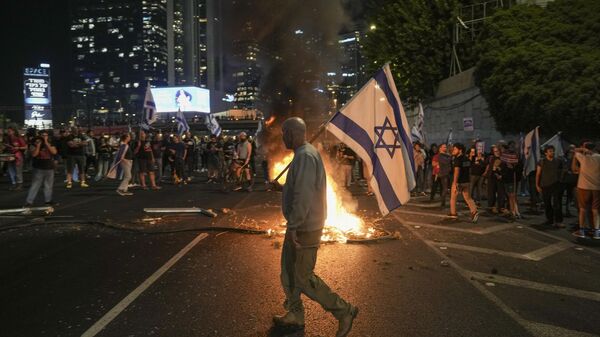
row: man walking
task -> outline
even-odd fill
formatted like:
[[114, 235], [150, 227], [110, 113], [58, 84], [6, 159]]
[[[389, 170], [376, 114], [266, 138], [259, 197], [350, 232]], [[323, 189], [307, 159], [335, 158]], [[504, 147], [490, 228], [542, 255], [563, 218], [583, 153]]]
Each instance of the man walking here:
[[590, 208], [592, 213], [592, 224], [594, 229], [593, 236], [594, 239], [600, 240], [600, 220], [599, 216], [600, 204], [600, 155], [595, 150], [594, 144], [590, 143], [585, 143], [582, 149], [576, 149], [571, 171], [579, 173], [577, 185], [578, 194], [577, 199], [579, 203], [579, 219], [580, 229], [573, 234], [578, 237], [585, 238], [586, 222], [586, 215]]
[[545, 225], [552, 225], [558, 228], [564, 227], [562, 213], [562, 200], [561, 177], [563, 173], [563, 162], [555, 157], [555, 147], [549, 144], [544, 150], [545, 157], [538, 163], [536, 174], [536, 188], [538, 192], [542, 194], [545, 208], [546, 221]]
[[295, 117], [285, 121], [282, 127], [285, 146], [289, 149], [294, 150], [294, 157], [287, 175], [286, 182], [283, 188], [283, 198], [282, 209], [287, 225], [281, 260], [281, 279], [286, 298], [284, 306], [287, 311], [285, 315], [274, 317], [274, 323], [278, 325], [291, 326], [304, 326], [304, 309], [300, 295], [302, 294], [317, 302], [326, 310], [332, 313], [340, 321], [336, 337], [346, 337], [351, 330], [353, 321], [358, 313], [358, 309], [347, 302], [329, 288], [314, 272], [317, 256], [317, 251], [319, 246], [327, 211], [326, 186], [326, 177], [323, 162], [317, 150], [310, 144], [306, 142], [306, 125], [302, 119]]
[[468, 206], [471, 214], [471, 220], [473, 223], [477, 223], [479, 215], [476, 205], [470, 195], [470, 169], [471, 161], [465, 156], [465, 146], [460, 143], [455, 143], [453, 149], [454, 162], [453, 166], [454, 170], [453, 181], [451, 188], [450, 207], [450, 218], [457, 219], [458, 217], [456, 206], [459, 192], [462, 194], [464, 199]]
[[432, 173], [433, 175], [432, 180], [433, 180], [430, 198], [431, 202], [434, 200], [435, 194], [438, 188], [442, 190], [440, 192], [441, 196], [441, 208], [445, 207], [447, 191], [448, 191], [448, 185], [449, 177], [451, 169], [451, 156], [447, 154], [447, 145], [442, 143], [439, 147], [439, 151], [432, 159]]
[[47, 206], [53, 206], [52, 196], [54, 177], [54, 161], [53, 157], [57, 154], [57, 150], [49, 141], [48, 131], [41, 131], [40, 135], [36, 138], [31, 151], [33, 171], [32, 185], [29, 190], [26, 200], [26, 207], [32, 206], [41, 186], [44, 185], [44, 199]]

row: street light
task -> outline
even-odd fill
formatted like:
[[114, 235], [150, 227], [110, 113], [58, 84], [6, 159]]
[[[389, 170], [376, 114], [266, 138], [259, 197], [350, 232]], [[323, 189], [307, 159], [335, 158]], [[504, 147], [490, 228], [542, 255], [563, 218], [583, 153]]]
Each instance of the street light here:
[[375, 24], [371, 24], [370, 26], [370, 30], [373, 31], [377, 29], [375, 28], [377, 28]]

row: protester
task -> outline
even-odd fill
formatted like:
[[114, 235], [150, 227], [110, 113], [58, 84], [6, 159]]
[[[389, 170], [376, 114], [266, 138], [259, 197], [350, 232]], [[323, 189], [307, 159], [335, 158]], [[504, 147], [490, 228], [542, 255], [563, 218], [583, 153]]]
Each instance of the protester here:
[[84, 148], [85, 158], [86, 156], [86, 162], [84, 172], [86, 178], [89, 173], [89, 167], [93, 167], [96, 174], [98, 170], [97, 163], [97, 152], [96, 139], [94, 138], [94, 134], [92, 130], [88, 130], [87, 134], [82, 134], [86, 144]]
[[471, 195], [478, 205], [479, 205], [483, 198], [483, 191], [484, 173], [486, 168], [486, 164], [484, 155], [483, 151], [475, 148], [471, 148], [469, 154], [469, 160], [471, 161], [470, 176]]
[[156, 172], [157, 176], [156, 179], [157, 183], [162, 179], [163, 175], [163, 156], [164, 148], [163, 144], [162, 133], [157, 133], [151, 143], [152, 150], [156, 168]]
[[471, 163], [464, 153], [465, 149], [464, 145], [460, 143], [456, 143], [454, 146], [452, 155], [454, 156], [453, 169], [454, 173], [453, 176], [453, 181], [451, 189], [450, 211], [449, 218], [458, 219], [458, 215], [456, 205], [459, 193], [461, 193], [471, 212], [471, 220], [474, 224], [478, 221], [479, 215], [476, 205], [470, 195], [470, 167]]
[[352, 171], [356, 157], [355, 153], [348, 147], [344, 143], [340, 143], [338, 149], [337, 158], [342, 170], [343, 183], [345, 187], [350, 187], [352, 182]]
[[183, 138], [186, 149], [187, 154], [185, 160], [185, 175], [187, 182], [191, 181], [193, 173], [195, 169], [197, 160], [196, 155], [196, 149], [197, 145], [194, 138], [189, 131], [184, 134]]
[[579, 173], [577, 185], [578, 194], [577, 198], [579, 203], [579, 223], [580, 229], [573, 234], [582, 238], [586, 237], [585, 229], [589, 228], [586, 222], [586, 216], [590, 209], [592, 214], [591, 225], [594, 230], [593, 235], [593, 239], [600, 240], [600, 219], [599, 215], [600, 205], [600, 154], [596, 151], [596, 147], [591, 142], [585, 142], [583, 147], [575, 150], [574, 159], [572, 163], [572, 171]]
[[514, 219], [520, 219], [521, 215], [519, 211], [517, 199], [517, 186], [521, 179], [522, 175], [522, 165], [519, 161], [516, 149], [515, 142], [511, 141], [503, 148], [501, 159], [501, 180], [504, 186], [504, 189], [506, 193], [509, 204], [510, 216]]
[[[128, 191], [130, 181], [132, 176], [132, 172], [133, 152], [129, 144], [131, 140], [131, 136], [127, 133], [121, 136], [121, 143], [117, 152], [115, 159], [115, 164], [111, 170], [116, 171], [116, 168], [119, 168], [122, 173], [123, 177], [121, 182], [116, 192], [122, 196], [129, 196], [134, 194]], [[118, 176], [117, 172], [115, 172], [115, 176]]]
[[504, 211], [505, 190], [502, 182], [501, 165], [501, 156], [502, 154], [500, 146], [492, 146], [492, 154], [488, 157], [484, 174], [487, 179], [488, 195], [488, 209], [494, 214]]
[[[239, 133], [239, 142], [236, 147], [235, 154], [235, 158], [240, 166], [240, 168], [237, 174], [244, 174], [248, 183], [248, 187], [245, 189], [249, 192], [253, 191], [252, 190], [252, 176], [250, 164], [253, 152], [252, 146], [248, 140], [247, 134], [244, 132]], [[243, 188], [243, 186], [239, 186], [234, 189], [238, 190]]]
[[54, 161], [53, 156], [57, 154], [57, 148], [50, 142], [48, 131], [42, 131], [36, 139], [35, 138], [34, 144], [31, 148], [31, 152], [33, 172], [32, 182], [26, 200], [26, 207], [30, 207], [33, 205], [40, 188], [43, 186], [44, 199], [46, 206], [53, 206], [53, 202], [52, 198], [53, 194], [54, 174]]
[[27, 150], [27, 145], [24, 139], [18, 134], [18, 130], [14, 127], [7, 127], [7, 133], [4, 139], [3, 144], [6, 151], [14, 156], [14, 160], [8, 161], [7, 164], [7, 168], [11, 182], [10, 190], [18, 191], [22, 190], [23, 180], [23, 170], [25, 157], [23, 152]]
[[150, 186], [154, 191], [161, 188], [157, 186], [155, 178], [155, 159], [152, 148], [151, 143], [147, 138], [145, 131], [140, 131], [138, 139], [134, 150], [134, 154], [138, 161], [139, 169], [139, 177], [141, 188], [145, 190], [147, 189], [146, 182], [146, 175], [150, 176], [149, 177], [150, 182]]
[[219, 171], [221, 167], [219, 156], [219, 152], [223, 153], [223, 147], [218, 143], [216, 135], [211, 135], [209, 141], [207, 145], [207, 157], [208, 183], [214, 183], [218, 180], [219, 176]]
[[450, 155], [447, 154], [447, 144], [439, 144], [439, 151], [432, 159], [432, 168], [433, 180], [430, 198], [432, 202], [438, 189], [440, 189], [441, 201], [441, 207], [445, 207], [447, 192], [448, 194], [448, 187], [449, 177], [451, 170], [451, 163], [452, 159]]
[[425, 167], [426, 167], [425, 172], [425, 189], [431, 192], [433, 182], [432, 180], [433, 174], [432, 159], [438, 152], [438, 148], [437, 144], [433, 143], [427, 152]]
[[424, 182], [425, 165], [426, 155], [421, 146], [420, 142], [415, 142], [413, 146], [413, 153], [415, 168], [415, 178], [416, 182], [415, 193], [418, 194], [424, 193], [424, 188], [425, 180]]
[[79, 179], [81, 183], [81, 187], [85, 188], [89, 187], [86, 182], [85, 165], [86, 159], [84, 149], [88, 144], [80, 130], [73, 128], [71, 134], [66, 137], [67, 143], [67, 183], [66, 187], [69, 189], [72, 188], [73, 177], [76, 168], [78, 169]]
[[109, 168], [111, 157], [112, 159], [113, 150], [108, 141], [109, 139], [106, 135], [100, 138], [98, 150], [97, 173], [96, 171], [95, 181], [99, 181], [106, 176], [107, 172]]
[[183, 184], [187, 184], [184, 168], [185, 160], [187, 156], [187, 149], [185, 145], [181, 140], [181, 137], [178, 135], [173, 135], [173, 141], [170, 145], [168, 149], [170, 157], [173, 163], [174, 168], [173, 177], [173, 181], [175, 185]]
[[536, 179], [536, 188], [538, 192], [542, 194], [545, 209], [545, 213], [547, 221], [543, 224], [559, 228], [564, 227], [562, 213], [562, 201], [561, 178], [564, 167], [562, 160], [555, 158], [555, 147], [549, 144], [544, 150], [544, 158], [537, 164]]
[[578, 174], [573, 169], [573, 167], [578, 167], [572, 165], [575, 160], [575, 146], [571, 145], [567, 151], [565, 158], [567, 170], [563, 178], [563, 188], [566, 192], [565, 213], [564, 211], [565, 217], [573, 217], [570, 210], [572, 203], [578, 211], [577, 192]]

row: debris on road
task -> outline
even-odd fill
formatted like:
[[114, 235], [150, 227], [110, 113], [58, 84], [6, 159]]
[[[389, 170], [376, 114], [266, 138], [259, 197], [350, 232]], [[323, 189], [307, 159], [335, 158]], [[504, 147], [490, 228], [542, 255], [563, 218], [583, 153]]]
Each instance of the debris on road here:
[[205, 209], [194, 207], [190, 207], [192, 208], [144, 208], [144, 212], [147, 213], [198, 213], [211, 217], [216, 217], [217, 215], [213, 210], [209, 209]]
[[485, 285], [489, 287], [495, 287], [496, 284], [492, 282], [486, 282]]
[[450, 266], [449, 262], [446, 260], [442, 260], [440, 264], [442, 265], [440, 266], [448, 267]]

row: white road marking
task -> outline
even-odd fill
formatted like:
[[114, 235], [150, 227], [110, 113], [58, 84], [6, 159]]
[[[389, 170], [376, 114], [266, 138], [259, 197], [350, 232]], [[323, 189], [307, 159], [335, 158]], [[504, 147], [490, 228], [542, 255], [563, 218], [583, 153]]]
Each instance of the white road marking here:
[[205, 233], [201, 233], [193, 240], [189, 243], [155, 272], [128, 295], [85, 332], [82, 335], [82, 337], [89, 337], [96, 336], [101, 331], [134, 301], [147, 289], [197, 244], [202, 240], [208, 237], [209, 235]]
[[557, 326], [536, 322], [532, 322], [528, 321], [526, 324], [529, 330], [537, 337], [597, 337], [597, 335], [584, 332], [567, 329]]
[[596, 301], [600, 302], [600, 293], [589, 291], [565, 287], [520, 279], [503, 276], [495, 274], [489, 274], [477, 272], [466, 272], [473, 278], [482, 281], [492, 281], [496, 283], [530, 289], [545, 292], [590, 300]]
[[542, 248], [526, 254], [524, 255], [534, 261], [539, 261], [544, 259], [548, 257], [563, 251], [569, 248], [573, 247], [573, 244], [566, 242], [559, 242]]
[[407, 221], [402, 220], [401, 222], [406, 225], [411, 226], [418, 226], [438, 229], [451, 231], [455, 231], [474, 234], [480, 235], [484, 235], [505, 230], [508, 229], [513, 228], [517, 225], [513, 224], [504, 224], [498, 225], [482, 228], [483, 227], [467, 228], [462, 228], [449, 226], [428, 224], [423, 223], [419, 222]]
[[563, 251], [573, 246], [573, 245], [567, 242], [559, 242], [525, 254], [518, 253], [472, 246], [446, 242], [428, 241], [437, 246], [441, 246], [480, 253], [510, 257], [530, 261], [540, 261], [548, 257]]

